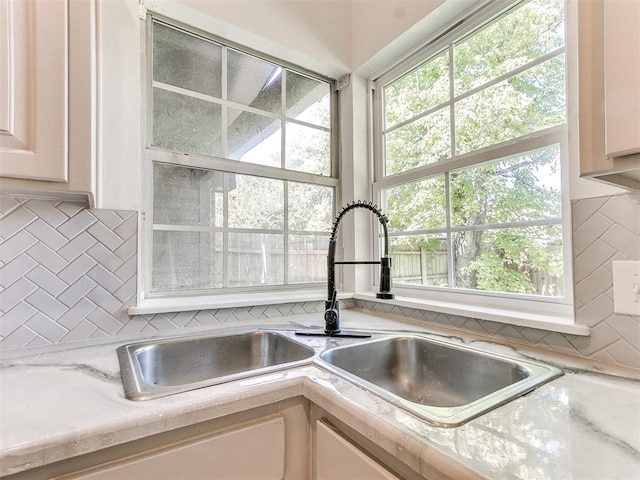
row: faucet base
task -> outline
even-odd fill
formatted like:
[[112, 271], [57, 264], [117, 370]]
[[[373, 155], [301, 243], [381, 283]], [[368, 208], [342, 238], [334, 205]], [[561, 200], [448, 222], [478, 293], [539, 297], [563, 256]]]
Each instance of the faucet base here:
[[377, 292], [376, 294], [376, 298], [381, 299], [393, 299], [395, 298], [395, 294], [388, 292]]
[[344, 330], [342, 330], [335, 332], [330, 332], [318, 330], [303, 330], [294, 332], [296, 335], [307, 336], [313, 336], [336, 337], [363, 338], [370, 338], [372, 335], [368, 333]]

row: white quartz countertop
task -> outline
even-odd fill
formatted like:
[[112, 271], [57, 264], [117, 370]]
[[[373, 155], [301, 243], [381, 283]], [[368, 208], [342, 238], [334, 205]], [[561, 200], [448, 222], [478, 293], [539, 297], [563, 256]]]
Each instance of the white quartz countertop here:
[[[124, 396], [116, 350], [119, 345], [142, 339], [136, 338], [89, 345], [59, 346], [12, 354], [4, 352], [0, 366], [0, 476], [8, 475], [137, 439], [295, 397], [305, 397], [397, 457], [418, 473], [434, 467], [454, 478], [527, 479], [640, 479], [640, 382], [577, 368], [573, 365], [560, 377], [532, 392], [456, 428], [435, 427], [316, 365], [312, 364], [143, 402], [129, 401]], [[356, 311], [343, 311], [343, 328], [421, 332], [428, 334], [443, 334], [430, 328]], [[275, 319], [268, 323], [222, 324], [216, 332], [256, 328], [293, 328], [323, 323], [317, 314]], [[477, 347], [513, 356], [533, 356], [508, 347], [477, 340], [455, 339]]]

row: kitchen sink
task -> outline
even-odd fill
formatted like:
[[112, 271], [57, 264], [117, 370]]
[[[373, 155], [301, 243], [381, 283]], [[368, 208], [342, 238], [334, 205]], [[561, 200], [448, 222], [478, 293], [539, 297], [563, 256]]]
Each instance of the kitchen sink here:
[[451, 427], [460, 425], [524, 394], [544, 383], [562, 375], [559, 369], [525, 359], [492, 353], [438, 338], [416, 334], [374, 334], [374, 340], [349, 340], [339, 346], [341, 340], [320, 341], [316, 347], [321, 353], [316, 357], [314, 349], [293, 339], [284, 332], [266, 331], [252, 331], [225, 335], [185, 337], [139, 342], [121, 346], [117, 350], [126, 398], [133, 400], [146, 400], [263, 374], [312, 362], [340, 376], [435, 425]]
[[254, 331], [247, 333], [213, 336], [204, 336], [147, 341], [125, 345], [117, 349], [123, 383], [126, 397], [132, 400], [146, 400], [257, 375], [271, 372], [309, 362], [315, 353], [313, 349], [276, 332]]
[[329, 349], [322, 353], [319, 359], [327, 368], [388, 401], [436, 425], [443, 426], [458, 426], [509, 401], [530, 391], [542, 384], [562, 375], [559, 369], [526, 360], [494, 354], [436, 339], [427, 338], [416, 335], [388, 336], [380, 339]]

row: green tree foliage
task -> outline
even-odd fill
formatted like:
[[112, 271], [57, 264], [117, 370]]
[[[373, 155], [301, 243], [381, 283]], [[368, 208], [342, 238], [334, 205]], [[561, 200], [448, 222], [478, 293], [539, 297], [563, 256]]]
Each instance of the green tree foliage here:
[[[566, 114], [564, 54], [555, 52], [564, 44], [562, 0], [533, 0], [453, 45], [453, 57], [448, 50], [385, 87], [385, 136], [386, 174], [393, 174], [470, 152], [564, 123]], [[561, 229], [557, 226], [517, 226], [521, 222], [559, 218], [561, 214], [560, 181], [560, 150], [557, 145], [511, 158], [506, 158], [413, 183], [393, 187], [385, 191], [391, 231], [408, 233], [395, 241], [394, 250], [427, 248], [424, 235], [411, 235], [411, 232], [441, 229], [447, 224], [445, 204], [449, 203], [452, 251], [455, 287], [507, 292], [561, 295], [562, 258]], [[449, 63], [452, 61], [455, 99], [449, 104]], [[450, 123], [452, 115], [455, 122], [455, 133]], [[444, 186], [449, 179], [449, 196]]]

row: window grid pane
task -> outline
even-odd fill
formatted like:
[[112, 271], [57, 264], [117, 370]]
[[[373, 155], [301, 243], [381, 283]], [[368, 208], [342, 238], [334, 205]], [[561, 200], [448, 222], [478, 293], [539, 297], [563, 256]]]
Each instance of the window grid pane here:
[[493, 79], [525, 65], [542, 56], [564, 46], [564, 28], [562, 0], [537, 0], [522, 5], [481, 29], [455, 43], [454, 48], [455, 61], [454, 66], [455, 70], [454, 83], [456, 97]]
[[[332, 110], [331, 83], [300, 74], [290, 69], [154, 21], [153, 26], [153, 91], [152, 146], [173, 151], [219, 157], [262, 165], [280, 167], [318, 175], [331, 176]], [[281, 130], [286, 119], [292, 140], [283, 143]], [[284, 166], [285, 150], [289, 160]], [[220, 81], [224, 73], [226, 82]]]
[[[562, 0], [531, 0], [463, 38], [383, 88], [382, 117], [384, 133], [384, 175], [389, 176], [429, 164], [446, 160], [566, 122], [566, 88], [564, 46], [564, 16]], [[455, 128], [448, 124], [452, 119], [455, 123]], [[454, 150], [448, 147], [447, 141], [452, 143]], [[513, 31], [519, 32], [519, 36], [512, 36]]]
[[[317, 283], [326, 281], [326, 254], [332, 217], [334, 192], [332, 187], [328, 187], [261, 177], [159, 163], [154, 163], [154, 214], [152, 292], [164, 292]], [[286, 218], [289, 224], [285, 229]]]
[[[543, 133], [566, 123], [566, 111], [563, 2], [559, 0], [532, 0], [518, 6], [496, 20], [450, 44], [449, 48], [383, 87], [381, 97], [382, 172], [385, 178], [379, 195], [389, 217], [394, 283], [401, 284], [552, 297], [564, 297], [561, 173], [560, 163], [563, 152], [554, 135]], [[438, 62], [452, 66], [445, 74], [451, 88], [446, 99], [436, 97], [439, 90], [427, 82], [432, 90], [420, 94], [420, 71], [433, 69]], [[508, 141], [527, 140], [526, 134], [539, 133], [540, 140], [508, 158], [486, 152], [503, 152]], [[444, 162], [451, 162], [464, 168], [447, 168]], [[431, 117], [441, 111], [441, 121], [436, 123]], [[438, 98], [430, 103], [423, 100], [429, 96]], [[446, 107], [441, 110], [436, 104], [439, 100]], [[513, 38], [513, 30], [521, 32]], [[437, 81], [446, 84], [440, 76]]]
[[399, 123], [414, 117], [448, 101], [450, 88], [449, 67], [449, 55], [446, 51], [410, 72], [384, 89], [385, 117], [385, 129], [390, 128]]
[[[318, 283], [326, 281], [326, 251], [334, 208], [335, 188], [320, 177], [332, 177], [332, 155], [333, 95], [330, 83], [160, 22], [153, 19], [151, 97], [151, 145], [159, 149], [208, 156], [213, 167], [220, 157], [265, 168], [263, 173], [251, 175], [201, 168], [207, 161], [200, 160], [192, 166], [153, 162], [153, 223], [151, 228], [153, 245], [150, 291], [159, 294], [166, 293]], [[306, 174], [309, 183], [293, 182], [289, 173], [280, 175], [267, 167], [292, 170]]]

